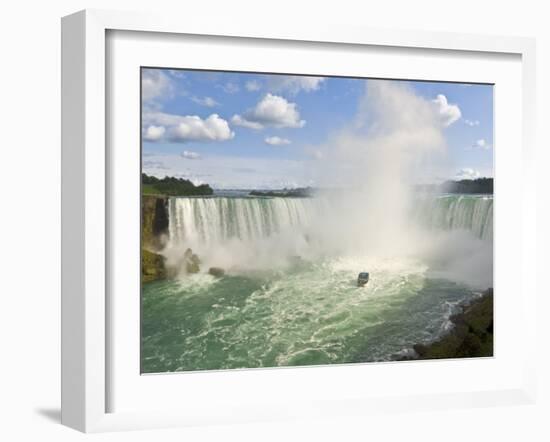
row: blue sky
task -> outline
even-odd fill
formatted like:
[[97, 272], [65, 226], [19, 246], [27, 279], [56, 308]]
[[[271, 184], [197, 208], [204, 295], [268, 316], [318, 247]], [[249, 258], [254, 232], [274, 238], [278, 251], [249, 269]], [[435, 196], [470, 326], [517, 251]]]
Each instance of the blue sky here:
[[[322, 151], [316, 147], [326, 145], [332, 134], [350, 125], [357, 117], [369, 80], [363, 79], [292, 76], [143, 68], [142, 73], [142, 108], [143, 172], [160, 177], [167, 175], [187, 178], [196, 183], [208, 183], [217, 188], [277, 188], [316, 185], [310, 170], [323, 160]], [[407, 81], [408, 85], [414, 93], [433, 105], [434, 112], [440, 120], [446, 144], [447, 169], [444, 176], [426, 178], [432, 181], [453, 178], [473, 178], [493, 175], [493, 88], [489, 85], [472, 85], [452, 83]]]

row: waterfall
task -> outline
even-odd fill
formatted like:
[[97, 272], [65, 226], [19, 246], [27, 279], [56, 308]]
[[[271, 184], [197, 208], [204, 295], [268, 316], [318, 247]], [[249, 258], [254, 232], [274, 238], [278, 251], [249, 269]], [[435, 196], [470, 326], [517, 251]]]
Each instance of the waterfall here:
[[[262, 239], [285, 230], [290, 230], [305, 233], [316, 217], [322, 217], [330, 207], [329, 200], [322, 198], [277, 198], [227, 197], [172, 197], [169, 202], [169, 233], [172, 244], [216, 245], [231, 239], [250, 241]], [[492, 240], [493, 230], [493, 196], [463, 195], [445, 195], [436, 197], [416, 198], [412, 212], [411, 221], [417, 221], [426, 228], [437, 230], [468, 230], [481, 239]]]
[[485, 195], [443, 195], [445, 196], [421, 198], [413, 210], [417, 218], [426, 226], [431, 229], [454, 230], [466, 230], [470, 231], [479, 238], [488, 240], [492, 240], [493, 236], [493, 197]]
[[287, 229], [297, 229], [302, 230], [311, 224], [313, 218], [319, 214], [323, 202], [317, 199], [303, 198], [250, 198], [215, 197], [211, 198], [171, 198], [169, 204], [169, 233], [171, 240], [175, 243], [188, 242], [194, 244], [214, 245], [233, 238], [247, 241], [265, 238]]

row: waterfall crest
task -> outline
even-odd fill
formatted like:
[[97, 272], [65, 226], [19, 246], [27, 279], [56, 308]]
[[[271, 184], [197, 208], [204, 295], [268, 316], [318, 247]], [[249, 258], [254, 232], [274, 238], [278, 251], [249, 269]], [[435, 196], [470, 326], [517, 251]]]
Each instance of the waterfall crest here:
[[[169, 233], [171, 242], [210, 245], [215, 245], [230, 239], [249, 241], [262, 239], [289, 229], [304, 233], [317, 217], [322, 217], [330, 207], [329, 201], [322, 198], [239, 198], [225, 197], [203, 198], [178, 198], [170, 198], [169, 207]], [[431, 230], [466, 230], [472, 232], [478, 238], [492, 240], [493, 232], [493, 198], [489, 196], [467, 195], [446, 195], [444, 196], [420, 198], [415, 205], [411, 219], [419, 221], [421, 225]]]
[[434, 230], [464, 230], [472, 232], [477, 237], [486, 240], [493, 240], [493, 197], [484, 195], [445, 195], [434, 198], [423, 198], [415, 209], [416, 215], [427, 228]]
[[169, 233], [171, 240], [177, 243], [189, 242], [195, 244], [214, 245], [233, 238], [245, 241], [257, 240], [268, 237], [287, 229], [302, 230], [311, 224], [313, 218], [321, 213], [324, 201], [310, 198], [243, 198], [217, 197], [215, 198], [171, 198], [169, 205]]

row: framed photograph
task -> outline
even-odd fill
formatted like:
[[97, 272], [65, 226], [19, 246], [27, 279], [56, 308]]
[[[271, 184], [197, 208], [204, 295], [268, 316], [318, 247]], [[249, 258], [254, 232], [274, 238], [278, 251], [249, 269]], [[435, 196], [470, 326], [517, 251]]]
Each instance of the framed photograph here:
[[536, 298], [534, 270], [536, 188], [528, 171], [534, 160], [534, 43], [531, 39], [413, 32], [395, 32], [316, 25], [302, 29], [200, 22], [183, 25], [168, 17], [101, 11], [85, 11], [63, 18], [62, 359], [62, 422], [84, 432], [335, 416], [533, 402], [536, 391], [534, 349]]

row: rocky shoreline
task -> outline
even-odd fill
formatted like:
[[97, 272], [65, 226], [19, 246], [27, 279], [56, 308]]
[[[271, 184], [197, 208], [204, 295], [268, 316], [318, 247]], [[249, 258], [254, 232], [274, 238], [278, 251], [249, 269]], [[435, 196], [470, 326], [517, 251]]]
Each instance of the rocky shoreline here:
[[493, 289], [489, 288], [478, 298], [462, 306], [462, 311], [449, 317], [454, 326], [448, 334], [429, 344], [417, 344], [413, 346], [414, 354], [397, 358], [397, 360], [418, 360], [456, 358], [493, 357]]

